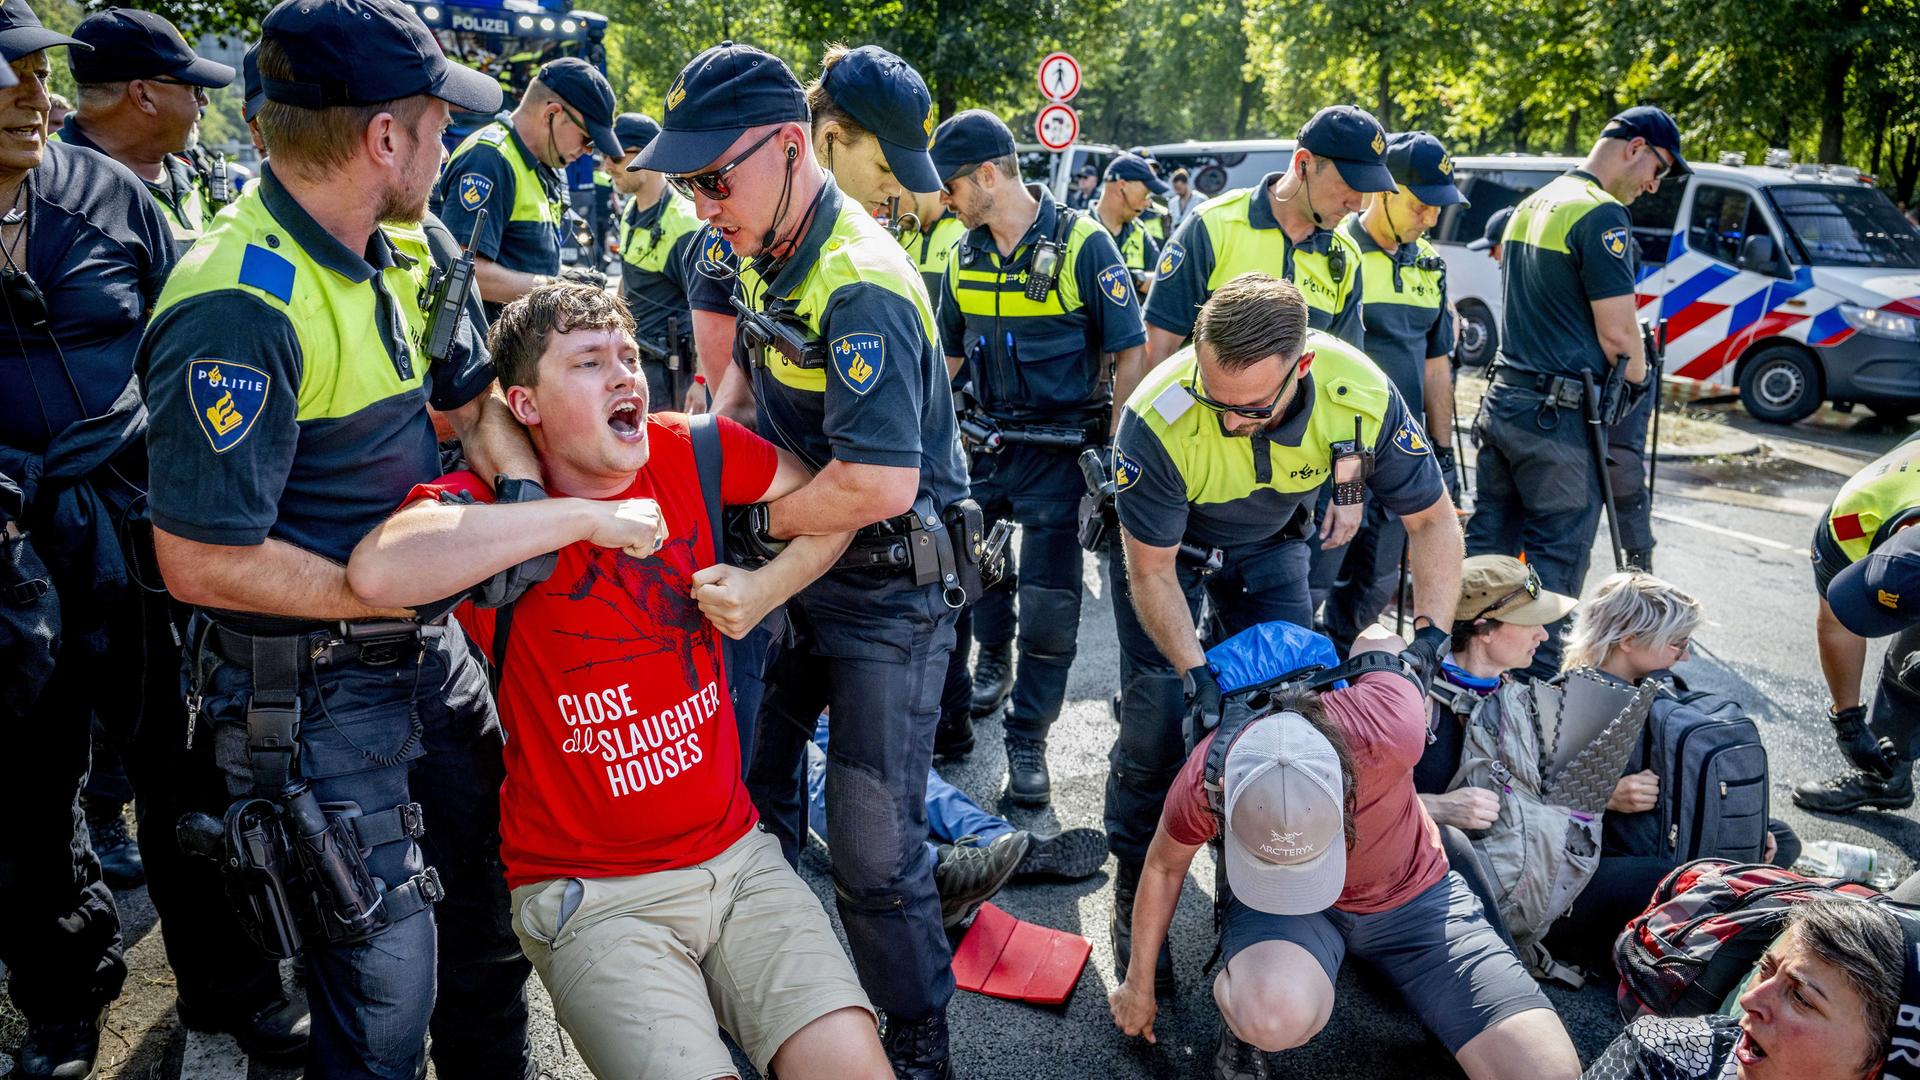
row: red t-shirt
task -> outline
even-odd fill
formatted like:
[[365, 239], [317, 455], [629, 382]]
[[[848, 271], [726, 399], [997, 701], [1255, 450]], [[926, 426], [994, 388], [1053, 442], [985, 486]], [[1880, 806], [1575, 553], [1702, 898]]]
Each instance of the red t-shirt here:
[[[684, 867], [716, 857], [758, 821], [742, 779], [739, 742], [721, 658], [721, 637], [691, 598], [691, 575], [716, 559], [684, 414], [657, 414], [647, 417], [650, 459], [618, 499], [656, 499], [672, 536], [664, 547], [646, 560], [581, 541], [562, 548], [550, 578], [527, 591], [515, 606], [498, 709], [508, 736], [501, 799], [501, 851], [510, 887], [561, 877], [616, 877]], [[773, 446], [732, 421], [721, 419], [724, 503], [758, 502], [772, 482], [777, 462]], [[407, 502], [463, 490], [490, 502], [491, 494], [473, 473], [461, 472], [415, 488]], [[496, 612], [468, 604], [455, 615], [484, 652], [492, 652]]]
[[[1396, 908], [1443, 879], [1448, 869], [1437, 828], [1415, 793], [1411, 775], [1425, 748], [1428, 718], [1420, 695], [1404, 677], [1378, 671], [1361, 677], [1346, 689], [1326, 692], [1321, 699], [1331, 719], [1346, 735], [1356, 775], [1355, 848], [1349, 854], [1344, 888], [1335, 906], [1352, 914], [1371, 914]], [[1209, 842], [1219, 831], [1219, 821], [1209, 809], [1202, 782], [1210, 734], [1189, 758], [1167, 794], [1161, 824], [1171, 838], [1188, 846]]]

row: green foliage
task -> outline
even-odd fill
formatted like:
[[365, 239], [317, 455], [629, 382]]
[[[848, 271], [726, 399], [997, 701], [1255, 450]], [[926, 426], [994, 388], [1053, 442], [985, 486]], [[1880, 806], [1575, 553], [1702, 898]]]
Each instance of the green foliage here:
[[[1609, 114], [1632, 103], [1659, 103], [1677, 117], [1691, 158], [1785, 146], [1802, 160], [1823, 156], [1878, 170], [1897, 199], [1911, 197], [1920, 166], [1920, 0], [1618, 0], [1599, 6], [1584, 0], [758, 0], [602, 0], [592, 6], [610, 16], [609, 64], [624, 107], [655, 114], [680, 67], [700, 50], [728, 37], [767, 48], [808, 80], [828, 43], [882, 44], [912, 61], [928, 81], [940, 116], [975, 106], [998, 110], [1024, 140], [1041, 101], [1032, 81], [1035, 64], [1048, 50], [1067, 48], [1083, 62], [1087, 82], [1076, 102], [1085, 139], [1121, 144], [1290, 134], [1323, 104], [1350, 100], [1375, 111], [1389, 127], [1431, 129], [1459, 152], [1584, 152]], [[266, 0], [141, 0], [192, 34], [255, 34]], [[49, 25], [70, 26], [84, 12], [77, 0], [33, 0]]]

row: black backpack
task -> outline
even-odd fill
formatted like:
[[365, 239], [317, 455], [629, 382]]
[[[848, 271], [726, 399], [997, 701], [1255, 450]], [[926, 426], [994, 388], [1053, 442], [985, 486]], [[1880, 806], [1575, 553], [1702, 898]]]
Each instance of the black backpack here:
[[1761, 861], [1769, 823], [1768, 759], [1756, 725], [1741, 704], [1723, 696], [1682, 686], [1663, 686], [1655, 698], [1642, 738], [1627, 766], [1628, 773], [1650, 768], [1662, 777], [1657, 806], [1652, 810], [1630, 814], [1611, 812], [1604, 815], [1603, 848], [1605, 854], [1666, 857], [1677, 864], [1707, 857], [1742, 863]]

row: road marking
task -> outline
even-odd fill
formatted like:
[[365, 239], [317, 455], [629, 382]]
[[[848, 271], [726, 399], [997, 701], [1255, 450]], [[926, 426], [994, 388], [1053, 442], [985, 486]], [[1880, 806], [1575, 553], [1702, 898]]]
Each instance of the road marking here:
[[1804, 545], [1796, 545], [1699, 521], [1655, 509], [1649, 514], [1652, 518], [1782, 551], [1799, 552], [1804, 550]]
[[1784, 441], [1777, 438], [1761, 438], [1761, 444], [1778, 457], [1810, 468], [1845, 477], [1851, 477], [1874, 458], [1802, 441]]
[[1730, 488], [1680, 483], [1658, 483], [1657, 493], [1694, 501], [1706, 502], [1779, 513], [1802, 518], [1814, 518], [1824, 513], [1827, 507], [1822, 504]]
[[249, 1060], [231, 1035], [200, 1032], [184, 1028], [185, 1047], [179, 1076], [184, 1080], [247, 1080], [249, 1073]]

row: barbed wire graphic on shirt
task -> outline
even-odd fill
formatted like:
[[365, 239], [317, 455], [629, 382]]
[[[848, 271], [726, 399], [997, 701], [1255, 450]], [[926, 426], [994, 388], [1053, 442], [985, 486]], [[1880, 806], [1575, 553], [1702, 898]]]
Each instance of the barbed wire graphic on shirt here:
[[[626, 646], [630, 650], [619, 655], [589, 657], [562, 671], [570, 675], [610, 664], [617, 664], [668, 653], [679, 658], [687, 686], [698, 687], [701, 681], [694, 662], [696, 649], [706, 653], [709, 671], [720, 671], [703, 615], [691, 596], [697, 527], [693, 535], [672, 541], [647, 559], [637, 559], [617, 549], [593, 548], [582, 575], [568, 588], [549, 593], [573, 601], [600, 604], [631, 632], [625, 634], [556, 628], [551, 632], [587, 644]], [[642, 607], [649, 619], [636, 619], [621, 602], [601, 588], [603, 584]]]

